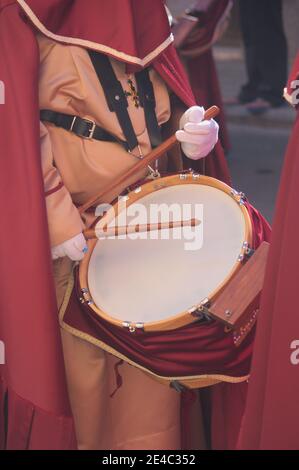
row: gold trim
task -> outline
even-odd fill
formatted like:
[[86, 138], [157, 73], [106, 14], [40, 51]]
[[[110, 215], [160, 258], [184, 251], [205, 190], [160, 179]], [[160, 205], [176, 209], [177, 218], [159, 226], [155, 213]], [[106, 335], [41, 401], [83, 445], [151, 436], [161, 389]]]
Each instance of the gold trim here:
[[172, 32], [169, 37], [153, 51], [143, 58], [139, 58], [114, 49], [110, 47], [90, 41], [76, 38], [57, 35], [48, 30], [41, 22], [24, 0], [17, 0], [17, 2], [40, 32], [51, 39], [60, 42], [92, 49], [115, 57], [119, 60], [139, 65], [139, 66], [144, 67], [164, 51], [174, 40]]
[[[63, 320], [64, 316], [65, 313], [70, 300], [71, 295], [74, 287], [74, 268], [71, 271], [68, 282], [66, 290], [64, 296], [63, 301], [59, 310], [59, 320], [60, 324]], [[76, 266], [76, 264], [75, 263], [74, 267]]]
[[[218, 374], [208, 374], [196, 376], [189, 376], [167, 377], [158, 375], [146, 368], [136, 363], [103, 342], [86, 333], [83, 332], [69, 325], [64, 321], [64, 317], [71, 293], [74, 286], [73, 272], [69, 280], [65, 296], [59, 314], [59, 321], [60, 325], [65, 331], [98, 347], [138, 369], [151, 376], [155, 379], [165, 384], [168, 384], [173, 381], [177, 381], [188, 384], [188, 388], [199, 388], [215, 384], [220, 382], [233, 383], [237, 384], [245, 381], [249, 379], [249, 375], [241, 377], [234, 377]], [[192, 381], [196, 382], [196, 386], [192, 387]], [[202, 381], [203, 385], [198, 384]]]

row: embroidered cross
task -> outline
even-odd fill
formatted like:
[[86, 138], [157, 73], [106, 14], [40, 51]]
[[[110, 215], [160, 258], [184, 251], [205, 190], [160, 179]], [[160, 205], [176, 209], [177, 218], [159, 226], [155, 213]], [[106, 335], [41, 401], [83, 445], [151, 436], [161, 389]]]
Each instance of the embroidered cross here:
[[130, 88], [130, 91], [125, 91], [125, 95], [128, 97], [131, 97], [135, 107], [138, 108], [140, 107], [140, 103], [139, 96], [138, 92], [131, 78], [128, 78], [127, 82]]

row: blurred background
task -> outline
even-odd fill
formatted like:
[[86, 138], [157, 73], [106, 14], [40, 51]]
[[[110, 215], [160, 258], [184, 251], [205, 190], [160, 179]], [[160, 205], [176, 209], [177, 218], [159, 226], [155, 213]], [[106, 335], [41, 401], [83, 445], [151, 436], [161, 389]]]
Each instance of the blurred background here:
[[[223, 101], [222, 106], [225, 112], [225, 117], [230, 144], [225, 151], [232, 179], [232, 187], [244, 191], [252, 204], [256, 206], [271, 223], [272, 219], [284, 155], [291, 129], [295, 116], [295, 111], [290, 105], [284, 104], [267, 109], [261, 112], [250, 112], [245, 105], [234, 101], [242, 86], [248, 81], [248, 71], [246, 67], [246, 51], [244, 45], [244, 34], [240, 17], [240, 3], [249, 0], [235, 0], [231, 2], [231, 9], [225, 30], [214, 43], [211, 49], [214, 58]], [[283, 28], [287, 44], [287, 66], [288, 72], [299, 47], [299, 30], [298, 26], [299, 10], [299, 0], [281, 0]], [[188, 7], [191, 11], [196, 2], [185, 0], [168, 0], [167, 4], [174, 18], [180, 18]], [[263, 34], [266, 34], [272, 44], [271, 35], [278, 36], [265, 23]], [[273, 8], [273, 0], [259, 0], [267, 5], [269, 9]], [[208, 7], [211, 2], [205, 1], [199, 3], [203, 9]], [[205, 65], [202, 61], [202, 67], [198, 67], [198, 75], [202, 74]], [[205, 15], [198, 15], [199, 21], [205, 22]], [[277, 54], [276, 68], [280, 59]], [[215, 2], [220, 4], [224, 0], [219, 0]], [[273, 40], [273, 49], [277, 47]]]

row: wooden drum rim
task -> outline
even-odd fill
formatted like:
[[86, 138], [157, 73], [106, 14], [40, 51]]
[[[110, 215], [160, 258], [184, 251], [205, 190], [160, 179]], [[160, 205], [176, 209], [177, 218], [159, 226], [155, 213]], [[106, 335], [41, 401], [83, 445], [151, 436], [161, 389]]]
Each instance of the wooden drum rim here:
[[[217, 179], [202, 175], [196, 175], [195, 174], [178, 174], [164, 177], [142, 184], [142, 193], [139, 187], [128, 193], [127, 206], [131, 205], [148, 194], [159, 190], [168, 187], [187, 184], [199, 184], [216, 188], [228, 194], [235, 200], [243, 214], [245, 223], [245, 240], [251, 247], [253, 238], [251, 218], [245, 205], [239, 202], [241, 197], [229, 186]], [[102, 318], [111, 324], [123, 328], [124, 326], [122, 321], [112, 317], [98, 307], [93, 303], [89, 293], [88, 278], [88, 270], [91, 257], [98, 240], [87, 240], [88, 251], [80, 263], [79, 270], [79, 281], [81, 292], [85, 290], [82, 294], [82, 298], [87, 302], [89, 307]], [[190, 305], [190, 310], [184, 311], [165, 319], [144, 324], [144, 331], [167, 331], [176, 329], [187, 325], [197, 321], [196, 316], [192, 315]], [[242, 263], [236, 261], [235, 265], [230, 273], [216, 289], [208, 296], [211, 302], [217, 297], [229, 281], [242, 267]], [[102, 217], [98, 219], [97, 223], [104, 226], [110, 223], [118, 214], [118, 201], [112, 205], [112, 208]], [[132, 327], [134, 331], [134, 325]]]

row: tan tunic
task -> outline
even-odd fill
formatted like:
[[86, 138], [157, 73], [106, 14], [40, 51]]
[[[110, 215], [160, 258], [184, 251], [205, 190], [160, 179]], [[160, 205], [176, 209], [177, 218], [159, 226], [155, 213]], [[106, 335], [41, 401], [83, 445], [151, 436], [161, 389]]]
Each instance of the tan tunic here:
[[[63, 346], [70, 399], [75, 422], [79, 449], [180, 449], [180, 397], [178, 393], [154, 381], [139, 371], [127, 365], [120, 366], [123, 384], [114, 397], [109, 397], [116, 387], [114, 368], [117, 360], [100, 349], [62, 330]], [[50, 235], [52, 246], [59, 244], [80, 232], [83, 225], [75, 204], [80, 204], [100, 191], [100, 187], [135, 163], [136, 159], [118, 144], [83, 139], [67, 131], [48, 124], [41, 123], [41, 139], [42, 157]], [[115, 115], [109, 111], [100, 85], [87, 52], [80, 47], [58, 44], [40, 35], [38, 39], [40, 50], [40, 107], [92, 119], [99, 125], [119, 138], [125, 140]], [[157, 115], [160, 125], [170, 118], [170, 104], [167, 88], [159, 76], [152, 70], [151, 75], [157, 103]], [[129, 99], [129, 113], [140, 145], [145, 155], [150, 149], [149, 137], [146, 129], [143, 108], [135, 109], [133, 101]], [[58, 305], [61, 305], [72, 264], [66, 257], [53, 263]], [[111, 59], [113, 67], [124, 89], [128, 88], [124, 64]]]
[[[138, 149], [133, 150], [133, 155], [129, 154], [120, 144], [84, 139], [70, 132], [47, 123], [41, 123], [43, 169], [44, 173], [50, 235], [52, 246], [59, 244], [80, 232], [82, 228], [81, 220], [72, 203], [81, 204], [100, 191], [102, 186], [113, 180], [118, 175], [122, 173], [137, 161]], [[39, 34], [38, 40], [40, 48], [40, 90], [39, 97], [41, 109], [49, 109], [93, 120], [101, 127], [123, 141], [125, 139], [115, 114], [109, 111], [103, 91], [96, 75], [87, 51], [81, 47], [59, 44]], [[156, 99], [156, 112], [159, 124], [165, 123], [170, 118], [170, 102], [167, 86], [153, 69], [150, 73]], [[142, 153], [147, 154], [150, 150], [150, 143], [142, 107], [136, 108], [132, 99], [128, 97], [128, 110]], [[114, 70], [124, 89], [129, 91], [128, 76], [125, 72], [125, 64], [111, 58]], [[117, 192], [110, 195], [108, 202], [117, 196]], [[61, 180], [65, 185], [61, 187]], [[143, 172], [140, 177], [146, 176]]]

